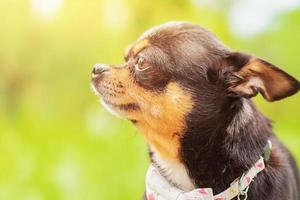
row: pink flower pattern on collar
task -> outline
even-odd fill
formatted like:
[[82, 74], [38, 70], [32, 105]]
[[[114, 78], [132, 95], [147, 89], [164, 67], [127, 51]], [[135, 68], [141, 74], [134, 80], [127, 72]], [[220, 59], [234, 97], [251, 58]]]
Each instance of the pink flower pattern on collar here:
[[147, 200], [229, 200], [241, 195], [245, 195], [251, 183], [258, 173], [265, 169], [265, 165], [264, 158], [260, 156], [260, 159], [255, 163], [253, 167], [252, 167], [240, 177], [231, 183], [229, 187], [224, 191], [214, 196], [212, 188], [200, 188], [187, 192], [175, 187], [168, 182], [159, 172], [153, 165], [149, 166], [146, 177], [146, 188]]

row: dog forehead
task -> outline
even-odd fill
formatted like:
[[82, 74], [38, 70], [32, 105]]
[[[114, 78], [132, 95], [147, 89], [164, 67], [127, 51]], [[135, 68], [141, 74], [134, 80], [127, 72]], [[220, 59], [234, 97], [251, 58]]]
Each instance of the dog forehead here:
[[[138, 39], [138, 43], [146, 39], [152, 41], [158, 41], [163, 38], [163, 42], [174, 42], [174, 40], [181, 40], [181, 42], [184, 42], [190, 40], [201, 43], [205, 46], [209, 47], [210, 46], [222, 46], [221, 42], [220, 42], [214, 34], [208, 30], [198, 25], [187, 22], [180, 21], [177, 21], [173, 22], [169, 22], [156, 26], [155, 26], [148, 30], [143, 33]], [[171, 39], [172, 40], [167, 40], [167, 39]]]
[[133, 54], [135, 55], [139, 53], [139, 52], [147, 47], [160, 43], [159, 47], [160, 46], [164, 43], [166, 44], [170, 42], [175, 42], [174, 40], [172, 41], [161, 41], [161, 39], [172, 38], [170, 37], [176, 36], [179, 31], [184, 29], [190, 26], [192, 26], [192, 24], [185, 22], [169, 22], [164, 24], [163, 24], [156, 26], [155, 26], [144, 32], [130, 48]]
[[129, 50], [125, 57], [126, 58], [132, 57], [134, 58], [141, 53], [149, 61], [157, 64], [158, 67], [169, 73], [182, 74], [188, 73], [197, 76], [198, 73], [204, 74], [208, 67], [218, 60], [223, 55], [225, 55], [228, 50], [217, 38], [213, 33], [200, 26], [187, 22], [168, 22], [154, 27], [145, 32], [128, 48]]
[[159, 25], [155, 26], [146, 31], [141, 35], [139, 39], [143, 40], [141, 39], [145, 38], [150, 37], [160, 32], [161, 31], [168, 29], [177, 29], [181, 27], [181, 28], [185, 26], [191, 26], [192, 24], [187, 22], [179, 21], [171, 21], [173, 22], [169, 22]]
[[164, 24], [156, 26], [150, 29], [141, 35], [135, 44], [137, 52], [147, 47], [155, 46], [162, 49], [165, 52], [169, 54], [174, 54], [174, 52], [178, 55], [182, 54], [185, 57], [189, 59], [189, 56], [204, 55], [213, 54], [217, 52], [225, 52], [227, 49], [217, 38], [213, 33], [200, 26], [187, 22], [169, 22]]

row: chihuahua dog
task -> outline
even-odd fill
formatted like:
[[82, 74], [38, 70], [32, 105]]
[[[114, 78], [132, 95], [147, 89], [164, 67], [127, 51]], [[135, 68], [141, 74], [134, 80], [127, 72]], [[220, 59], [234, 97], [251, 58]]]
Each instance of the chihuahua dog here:
[[202, 187], [212, 188], [214, 192], [219, 193], [225, 190], [238, 177], [253, 166], [263, 152], [264, 147], [268, 141], [272, 142], [272, 150], [264, 170], [258, 174], [248, 190], [248, 200], [300, 200], [300, 183], [299, 172], [294, 159], [287, 149], [276, 137], [272, 131], [271, 121], [258, 111], [251, 99], [259, 93], [268, 101], [276, 101], [297, 93], [300, 88], [300, 84], [296, 79], [272, 64], [255, 56], [239, 52], [235, 52], [226, 47], [210, 32], [200, 26], [185, 22], [170, 22], [150, 29], [146, 32], [125, 51], [125, 63], [117, 65], [98, 64], [94, 66], [92, 73], [92, 86], [106, 108], [113, 113], [131, 121], [143, 135], [148, 145], [151, 162], [168, 182], [183, 191], [187, 191]]

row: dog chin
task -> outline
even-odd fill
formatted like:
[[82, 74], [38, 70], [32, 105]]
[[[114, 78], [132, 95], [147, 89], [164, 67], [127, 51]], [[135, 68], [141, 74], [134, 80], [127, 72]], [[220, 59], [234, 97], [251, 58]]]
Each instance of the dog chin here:
[[118, 118], [123, 118], [123, 116], [119, 113], [116, 111], [114, 106], [107, 103], [102, 99], [100, 101], [103, 107], [107, 109], [109, 112], [115, 116], [120, 117]]
[[97, 96], [101, 96], [101, 95], [94, 84], [95, 83], [91, 83], [91, 88], [95, 94]]
[[112, 114], [120, 118], [123, 118], [119, 112], [118, 114], [117, 110], [116, 112], [114, 106], [109, 104], [104, 101], [103, 97], [101, 98], [101, 94], [100, 93], [97, 89], [95, 85], [92, 82], [91, 87], [92, 89], [95, 94], [95, 95], [99, 96], [101, 99], [100, 98], [100, 102], [104, 108], [110, 112]]

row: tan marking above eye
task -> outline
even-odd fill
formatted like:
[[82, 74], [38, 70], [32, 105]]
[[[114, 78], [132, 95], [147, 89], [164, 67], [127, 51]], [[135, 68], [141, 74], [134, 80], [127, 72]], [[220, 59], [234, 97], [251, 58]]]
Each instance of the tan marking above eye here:
[[141, 51], [147, 47], [150, 46], [149, 40], [147, 39], [145, 39], [141, 41], [136, 44], [132, 49], [133, 54], [136, 55]]
[[129, 58], [130, 51], [133, 46], [133, 44], [130, 44], [125, 50], [124, 54], [124, 58], [127, 62], [128, 56]]

